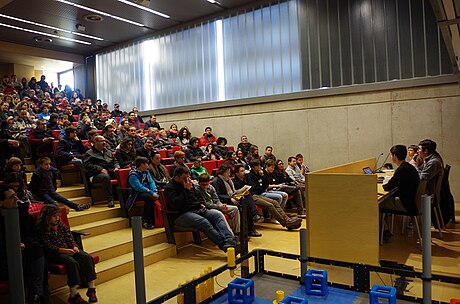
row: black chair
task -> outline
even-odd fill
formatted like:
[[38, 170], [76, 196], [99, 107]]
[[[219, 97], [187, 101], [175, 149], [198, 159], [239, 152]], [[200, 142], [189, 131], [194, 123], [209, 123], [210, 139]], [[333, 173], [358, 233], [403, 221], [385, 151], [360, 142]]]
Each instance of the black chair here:
[[[380, 244], [383, 245], [383, 239], [384, 227], [383, 223], [386, 215], [389, 214], [394, 215], [392, 216], [400, 215], [404, 216], [402, 224], [402, 229], [401, 234], [403, 234], [405, 226], [405, 220], [404, 222], [405, 217], [411, 217], [416, 227], [419, 240], [420, 240], [420, 246], [422, 243], [422, 239], [420, 229], [418, 222], [418, 218], [421, 214], [421, 198], [424, 193], [425, 195], [427, 181], [422, 179], [419, 183], [415, 196], [416, 207], [413, 212], [405, 211], [400, 211], [385, 209], [380, 210], [381, 214], [382, 224], [380, 238]], [[393, 230], [393, 227], [390, 228]]]

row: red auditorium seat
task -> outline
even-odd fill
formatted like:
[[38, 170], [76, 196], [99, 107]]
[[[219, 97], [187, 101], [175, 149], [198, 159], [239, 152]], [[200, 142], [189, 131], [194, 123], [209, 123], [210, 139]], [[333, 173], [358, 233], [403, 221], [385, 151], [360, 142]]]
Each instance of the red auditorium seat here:
[[224, 164], [225, 160], [223, 159], [219, 160], [217, 160], [217, 168], [218, 168]]
[[[118, 195], [123, 212], [123, 216], [129, 218], [134, 214], [133, 208], [139, 208], [144, 206], [144, 201], [140, 200], [136, 200], [135, 204], [131, 210], [127, 210], [125, 207], [125, 202], [129, 195], [130, 188], [128, 186], [128, 176], [131, 169], [128, 168], [124, 169], [116, 170], [118, 185], [117, 189]], [[161, 205], [158, 199], [155, 203], [154, 212], [154, 217], [155, 227], [159, 228], [163, 228], [163, 218], [161, 212]], [[142, 213], [138, 214], [141, 215]]]
[[79, 115], [73, 115], [74, 120], [77, 122], [79, 121]]
[[58, 139], [59, 138], [60, 130], [52, 130], [52, 136], [56, 139]]
[[167, 152], [167, 150], [158, 150], [159, 153], [162, 159], [165, 158], [167, 158], [168, 157]]
[[170, 158], [163, 158], [161, 159], [161, 163], [166, 166], [168, 165], [172, 165], [175, 161], [176, 160], [172, 157]]
[[144, 130], [144, 126], [145, 124], [144, 123], [140, 123], [140, 129], [143, 130]]
[[209, 175], [212, 175], [213, 171], [213, 170], [217, 168], [217, 164], [216, 160], [211, 160], [209, 161], [203, 161], [202, 164], [204, 168], [206, 168], [207, 171]]

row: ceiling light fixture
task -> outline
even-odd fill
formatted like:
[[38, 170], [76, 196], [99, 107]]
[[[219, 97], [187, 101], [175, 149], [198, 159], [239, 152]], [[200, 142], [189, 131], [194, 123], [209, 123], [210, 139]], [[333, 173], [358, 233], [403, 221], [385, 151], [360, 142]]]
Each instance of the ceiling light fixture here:
[[24, 19], [11, 16], [2, 14], [0, 14], [0, 18], [1, 17], [12, 20], [29, 24], [54, 30], [66, 33], [77, 35], [96, 40], [102, 41], [105, 39], [98, 37], [71, 31], [56, 27], [51, 26], [44, 24]]
[[144, 25], [140, 23], [133, 21], [120, 17], [101, 11], [85, 6], [74, 3], [69, 1], [63, 0], [55, 0], [55, 1], [70, 5], [78, 8], [92, 12], [98, 14], [105, 16], [121, 21], [135, 25], [140, 27], [144, 27]]
[[152, 9], [146, 7], [135, 3], [127, 0], [118, 0], [118, 1], [123, 3], [140, 9], [165, 18], [170, 18], [170, 16]]
[[87, 45], [91, 45], [91, 43], [89, 42], [79, 40], [71, 38], [69, 38], [53, 34], [45, 33], [46, 32], [37, 31], [20, 27], [7, 24], [3, 23], [0, 23], [0, 27], [1, 26], [17, 30], [20, 30], [26, 32], [37, 34], [41, 35], [55, 38], [65, 40], [79, 43]]
[[220, 5], [222, 4], [217, 1], [213, 0], [208, 0], [206, 1], [212, 4], [215, 4]]

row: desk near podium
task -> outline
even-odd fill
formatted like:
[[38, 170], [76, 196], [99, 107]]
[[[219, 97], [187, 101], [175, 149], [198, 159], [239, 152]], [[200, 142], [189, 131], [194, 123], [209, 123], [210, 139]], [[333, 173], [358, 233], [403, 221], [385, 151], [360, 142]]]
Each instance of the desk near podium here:
[[379, 203], [391, 194], [383, 190], [382, 184], [377, 184], [377, 174], [364, 174], [362, 169], [366, 167], [375, 168], [376, 159], [372, 158], [360, 161], [311, 172], [307, 176], [306, 181], [307, 203], [307, 221], [308, 241], [307, 248], [309, 256], [349, 262], [362, 263], [373, 265], [379, 265]]

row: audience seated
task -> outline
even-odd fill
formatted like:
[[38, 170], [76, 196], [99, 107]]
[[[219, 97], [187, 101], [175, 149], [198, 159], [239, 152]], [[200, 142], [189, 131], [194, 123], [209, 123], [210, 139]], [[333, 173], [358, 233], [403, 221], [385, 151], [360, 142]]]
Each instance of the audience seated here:
[[115, 132], [116, 128], [112, 125], [109, 124], [104, 127], [104, 131], [103, 135], [106, 140], [107, 145], [107, 149], [114, 153], [120, 142], [117, 133]]
[[418, 157], [418, 146], [416, 145], [410, 145], [407, 149], [408, 151], [409, 163], [415, 167], [417, 168], [420, 162], [420, 164], [424, 160]]
[[177, 125], [173, 123], [174, 124], [171, 124], [169, 131], [168, 137], [173, 139], [177, 138], [178, 134], [178, 130]]
[[234, 151], [229, 151], [227, 154], [225, 161], [223, 164], [224, 165], [229, 168], [231, 169], [231, 176], [234, 176], [234, 169], [237, 164], [238, 164], [237, 159], [237, 153]]
[[186, 165], [185, 164], [185, 153], [182, 151], [175, 151], [173, 156], [174, 158], [174, 162], [169, 172], [170, 177], [172, 177], [174, 176], [174, 172], [177, 167], [181, 167], [186, 168], [188, 169]]
[[[91, 302], [92, 303], [97, 302], [95, 285], [96, 273], [93, 259], [90, 255], [79, 248], [72, 235], [69, 228], [59, 219], [60, 210], [57, 206], [47, 205], [42, 208], [40, 212], [38, 225], [46, 257], [49, 262], [63, 264], [66, 266], [67, 274], [67, 281], [70, 291], [68, 302], [72, 304], [85, 303]], [[77, 289], [80, 286], [88, 286], [86, 294], [88, 301], [83, 300]]]
[[258, 151], [258, 146], [252, 144], [248, 151], [248, 153], [246, 159], [246, 163], [250, 166], [251, 159], [252, 160], [260, 160], [259, 149]]
[[194, 161], [193, 165], [190, 167], [191, 179], [197, 181], [202, 174], [207, 175], [209, 178], [209, 174], [206, 169], [202, 165], [202, 161], [200, 158], [196, 158]]
[[187, 147], [191, 138], [191, 134], [188, 128], [184, 127], [183, 128], [182, 127], [178, 133], [178, 136], [176, 140], [176, 143], [182, 147]]
[[52, 204], [57, 205], [57, 203], [63, 204], [77, 211], [81, 211], [90, 208], [89, 204], [84, 204], [78, 205], [57, 193], [56, 191], [57, 187], [57, 179], [60, 179], [60, 172], [55, 168], [51, 166], [51, 160], [47, 157], [42, 157], [37, 161], [38, 167], [34, 171], [30, 182], [28, 188], [37, 199], [38, 200], [42, 201], [46, 204]]
[[114, 156], [118, 163], [119, 164], [120, 168], [130, 168], [133, 164], [135, 160], [136, 156], [136, 151], [134, 148], [132, 139], [125, 137], [121, 142], [119, 146], [120, 147], [116, 149]]
[[228, 151], [227, 143], [227, 139], [224, 137], [218, 137], [216, 143], [215, 149], [216, 159], [225, 159], [227, 156], [229, 149]]
[[120, 168], [118, 161], [113, 157], [111, 152], [106, 147], [106, 139], [102, 136], [96, 136], [94, 140], [94, 146], [85, 153], [84, 160], [84, 165], [93, 185], [100, 185], [104, 191], [108, 202], [108, 207], [114, 207], [114, 199], [111, 181], [112, 178], [116, 178], [115, 170]]
[[301, 225], [301, 219], [297, 218], [289, 218], [285, 213], [276, 200], [268, 198], [260, 195], [260, 188], [256, 184], [256, 188], [252, 187], [253, 185], [249, 183], [246, 178], [245, 170], [240, 164], [235, 167], [236, 172], [234, 184], [236, 189], [240, 189], [247, 185], [251, 186], [250, 191], [254, 200], [255, 204], [262, 208], [267, 210], [271, 216], [273, 216], [281, 225], [289, 230], [299, 228]]
[[302, 175], [304, 175], [311, 171], [309, 169], [303, 162], [304, 158], [302, 154], [297, 154], [295, 158], [296, 158], [296, 165], [299, 169]]
[[200, 143], [198, 138], [196, 137], [192, 137], [188, 146], [187, 147], [186, 154], [186, 158], [189, 162], [193, 162], [195, 159], [199, 158], [203, 160], [204, 160], [208, 159], [203, 151], [200, 147]]
[[158, 189], [163, 189], [165, 185], [169, 182], [170, 178], [170, 175], [168, 171], [165, 166], [161, 164], [161, 156], [159, 152], [155, 151], [154, 150], [153, 155], [150, 159], [149, 170], [153, 178]]
[[246, 159], [243, 150], [239, 149], [238, 148], [237, 153], [236, 151], [237, 155], [236, 163], [239, 164], [243, 165], [246, 170], [249, 170], [249, 165], [246, 161]]
[[155, 183], [149, 172], [148, 158], [142, 157], [137, 157], [133, 166], [128, 176], [128, 182], [131, 189], [130, 194], [126, 202], [126, 206], [129, 210], [134, 205], [135, 200], [140, 200], [144, 201], [143, 227], [147, 229], [154, 229], [154, 212], [155, 202], [159, 197], [157, 188]]
[[201, 197], [194, 188], [189, 175], [189, 170], [181, 166], [175, 169], [171, 182], [166, 185], [165, 190], [165, 194], [169, 210], [177, 212], [177, 216], [173, 219], [174, 224], [186, 227], [193, 227], [204, 233], [208, 238], [222, 250], [226, 252], [228, 248], [237, 246], [233, 232], [228, 228], [225, 217], [220, 211], [213, 209], [209, 209], [209, 205]]
[[231, 224], [229, 227], [235, 235], [239, 234], [240, 230], [240, 213], [237, 206], [224, 204], [221, 202], [217, 193], [213, 186], [210, 183], [210, 179], [209, 174], [205, 173], [198, 176], [198, 184], [194, 184], [195, 188], [210, 209], [216, 209], [230, 216]]
[[32, 155], [38, 157], [44, 155], [48, 156], [52, 155], [53, 149], [53, 138], [50, 131], [47, 129], [47, 125], [46, 120], [40, 119], [36, 123], [36, 128], [29, 132], [29, 142], [31, 149]]
[[144, 123], [142, 116], [139, 115], [139, 111], [137, 107], [133, 107], [132, 111], [135, 115], [135, 117], [139, 122], [140, 123]]
[[261, 158], [261, 163], [262, 167], [266, 167], [265, 166], [266, 161], [270, 159], [276, 162], [276, 156], [272, 153], [273, 149], [271, 146], [267, 146], [265, 149], [265, 153]]
[[89, 138], [89, 131], [90, 131], [96, 128], [94, 127], [93, 127], [91, 119], [87, 116], [84, 116], [78, 123], [76, 129], [77, 129], [78, 137], [82, 140], [88, 140]]
[[[304, 210], [300, 188], [296, 185], [294, 181], [287, 176], [287, 180], [284, 176], [277, 175], [275, 172], [275, 161], [271, 159], [268, 159], [265, 164], [264, 175], [263, 173], [264, 183], [269, 185], [268, 189], [274, 189], [267, 192], [280, 192], [293, 195], [295, 205], [297, 209], [297, 216], [302, 218], [306, 218]], [[278, 180], [278, 176], [282, 178]]]
[[82, 158], [86, 151], [86, 149], [83, 143], [78, 137], [76, 128], [72, 127], [65, 128], [65, 134], [63, 138], [58, 142], [58, 153], [59, 161], [60, 165], [74, 164], [78, 166], [82, 169], [84, 169], [82, 165]]
[[258, 159], [253, 159], [250, 163], [251, 170], [247, 176], [247, 180], [248, 184], [252, 187], [253, 193], [256, 193], [258, 195], [276, 200], [279, 204], [282, 209], [284, 209], [286, 205], [288, 197], [287, 193], [280, 191], [275, 190], [280, 185], [274, 184], [270, 184], [270, 179], [264, 176], [264, 172]]
[[128, 117], [129, 117], [128, 120], [130, 126], [134, 126], [136, 129], [136, 130], [140, 129], [140, 123], [136, 116], [137, 115], [133, 112], [129, 112]]
[[115, 103], [114, 105], [114, 109], [111, 113], [111, 116], [114, 117], [121, 117], [123, 116], [122, 112], [119, 108], [119, 104]]
[[161, 129], [160, 125], [157, 121], [157, 119], [155, 115], [151, 115], [150, 119], [144, 125], [144, 130], [147, 130], [152, 127], [157, 128], [159, 130]]
[[212, 133], [212, 129], [211, 127], [207, 127], [205, 128], [205, 132], [203, 135], [199, 140], [199, 146], [208, 146], [206, 145], [211, 144], [215, 145], [217, 140], [215, 136]]
[[221, 158], [216, 154], [216, 146], [211, 143], [205, 147], [204, 151], [204, 155], [203, 160], [217, 160]]
[[252, 144], [251, 143], [250, 144], [246, 135], [242, 135], [240, 140], [242, 141], [238, 144], [237, 149], [242, 151], [244, 156], [245, 157], [246, 157]]
[[[242, 203], [246, 205], [248, 210], [247, 215], [248, 213], [247, 224], [248, 236], [253, 237], [260, 237], [263, 235], [257, 231], [254, 226], [254, 223], [258, 223], [264, 220], [258, 213], [252, 196], [250, 193], [246, 193], [246, 195], [240, 195], [237, 191], [230, 176], [231, 169], [223, 165], [218, 169], [217, 178], [214, 178], [212, 184], [215, 189], [220, 201], [224, 204], [228, 205], [237, 206], [239, 209], [242, 208]], [[234, 170], [245, 169], [241, 165], [237, 165]]]
[[138, 149], [140, 149], [143, 145], [143, 143], [141, 139], [138, 135], [137, 130], [138, 130], [136, 127], [132, 126], [130, 126], [128, 130], [128, 134], [122, 139], [127, 138], [131, 140], [133, 144], [135, 150]]
[[288, 166], [285, 171], [288, 174], [290, 178], [296, 182], [297, 186], [298, 186], [302, 189], [305, 189], [305, 177], [302, 173], [300, 168], [297, 165], [297, 161], [295, 157], [292, 156], [288, 158]]
[[144, 157], [148, 159], [151, 159], [155, 151], [153, 148], [154, 144], [154, 140], [152, 138], [148, 137], [146, 138], [144, 138], [144, 140], [143, 147], [140, 148], [136, 150], [136, 155]]

